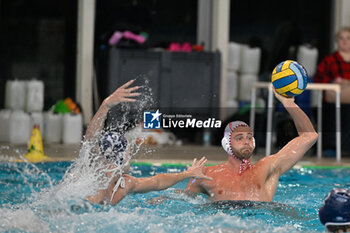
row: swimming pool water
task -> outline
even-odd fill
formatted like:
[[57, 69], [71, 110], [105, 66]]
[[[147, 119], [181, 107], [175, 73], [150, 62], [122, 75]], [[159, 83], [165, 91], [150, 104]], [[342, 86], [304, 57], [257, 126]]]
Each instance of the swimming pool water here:
[[[24, 163], [0, 163], [0, 230], [14, 232], [156, 232], [276, 232], [324, 232], [324, 226], [318, 221], [318, 210], [322, 203], [324, 196], [334, 187], [350, 188], [350, 169], [292, 169], [281, 177], [273, 203], [256, 203], [252, 206], [245, 208], [237, 208], [230, 206], [212, 206], [203, 195], [194, 199], [174, 193], [175, 189], [184, 189], [188, 181], [181, 182], [169, 189], [159, 192], [153, 192], [142, 194], [129, 195], [116, 206], [91, 205], [87, 201], [69, 196], [64, 199], [55, 197], [55, 191], [66, 170], [70, 166], [71, 162], [53, 162], [33, 165]], [[131, 174], [138, 177], [154, 175], [159, 173], [184, 171], [184, 167], [162, 167], [143, 165], [133, 165]], [[148, 203], [151, 199], [161, 195], [167, 196], [164, 202], [156, 204]]]

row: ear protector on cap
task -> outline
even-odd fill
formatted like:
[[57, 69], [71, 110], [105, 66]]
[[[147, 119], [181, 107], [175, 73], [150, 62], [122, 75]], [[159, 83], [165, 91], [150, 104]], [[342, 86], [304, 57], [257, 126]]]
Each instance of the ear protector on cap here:
[[227, 137], [223, 137], [221, 141], [221, 144], [223, 148], [228, 154], [232, 154], [230, 144], [229, 146], [229, 141], [225, 138]]

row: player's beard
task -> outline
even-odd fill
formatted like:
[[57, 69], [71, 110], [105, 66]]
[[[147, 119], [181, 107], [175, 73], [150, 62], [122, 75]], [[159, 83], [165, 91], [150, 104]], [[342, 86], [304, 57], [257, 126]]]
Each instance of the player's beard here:
[[237, 150], [235, 154], [238, 158], [243, 159], [248, 159], [252, 156], [254, 149], [251, 147], [245, 147], [241, 149], [239, 149], [241, 150], [237, 152]]

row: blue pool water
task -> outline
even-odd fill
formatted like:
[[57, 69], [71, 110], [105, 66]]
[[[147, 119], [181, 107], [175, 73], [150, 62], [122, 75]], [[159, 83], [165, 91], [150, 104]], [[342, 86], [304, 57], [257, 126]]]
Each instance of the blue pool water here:
[[[180, 194], [175, 194], [173, 190], [185, 188], [187, 181], [180, 182], [175, 186], [165, 191], [142, 194], [129, 195], [116, 206], [91, 205], [83, 199], [68, 195], [62, 198], [55, 195], [61, 179], [71, 162], [54, 162], [33, 165], [22, 163], [0, 163], [0, 231], [21, 232], [151, 232], [292, 232], [324, 232], [324, 227], [319, 221], [317, 212], [322, 203], [324, 196], [334, 187], [350, 188], [350, 169], [292, 169], [280, 178], [280, 182], [273, 203], [263, 203], [244, 208], [236, 208], [228, 206], [219, 207], [210, 205], [205, 196], [198, 196], [195, 200]], [[154, 175], [159, 173], [183, 171], [184, 167], [160, 167], [144, 165], [133, 165], [131, 174], [138, 177]], [[163, 195], [168, 197], [163, 203], [155, 204], [149, 204], [150, 199]]]

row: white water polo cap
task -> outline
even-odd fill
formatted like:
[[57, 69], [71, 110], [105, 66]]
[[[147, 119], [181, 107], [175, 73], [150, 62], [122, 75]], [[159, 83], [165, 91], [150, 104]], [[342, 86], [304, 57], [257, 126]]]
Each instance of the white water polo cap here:
[[[233, 153], [231, 143], [231, 137], [232, 133], [237, 127], [241, 126], [245, 127], [249, 127], [249, 125], [242, 121], [233, 121], [235, 122], [230, 122], [225, 128], [224, 135], [221, 142], [223, 148], [229, 155], [234, 156], [235, 156]], [[253, 136], [253, 146], [255, 149], [255, 140]]]

